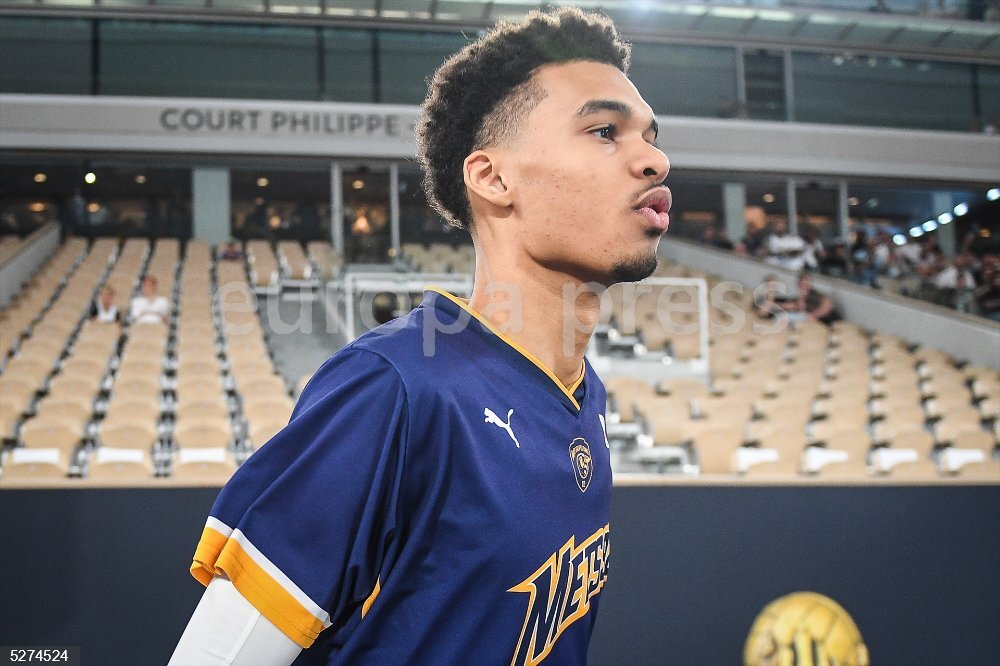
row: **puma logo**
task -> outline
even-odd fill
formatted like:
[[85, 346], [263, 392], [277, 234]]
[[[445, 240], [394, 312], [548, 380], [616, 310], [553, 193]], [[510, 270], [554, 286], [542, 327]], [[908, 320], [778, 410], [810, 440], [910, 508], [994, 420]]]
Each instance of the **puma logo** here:
[[507, 421], [505, 422], [494, 412], [488, 408], [484, 408], [485, 423], [490, 423], [506, 431], [518, 449], [520, 445], [510, 426], [510, 420], [514, 410], [510, 409], [507, 415]]

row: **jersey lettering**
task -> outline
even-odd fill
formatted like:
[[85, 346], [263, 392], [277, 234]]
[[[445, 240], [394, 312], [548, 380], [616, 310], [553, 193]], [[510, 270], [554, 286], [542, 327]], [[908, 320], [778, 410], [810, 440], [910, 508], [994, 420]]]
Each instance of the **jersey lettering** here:
[[589, 612], [591, 599], [602, 590], [607, 578], [610, 549], [610, 526], [606, 524], [577, 547], [573, 536], [529, 577], [508, 591], [529, 594], [526, 616], [512, 661], [512, 666], [533, 666], [545, 659], [562, 633], [571, 625]]

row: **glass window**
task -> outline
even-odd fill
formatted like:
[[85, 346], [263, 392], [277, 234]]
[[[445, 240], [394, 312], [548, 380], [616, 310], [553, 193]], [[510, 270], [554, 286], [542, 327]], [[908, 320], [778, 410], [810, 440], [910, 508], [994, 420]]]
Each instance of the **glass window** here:
[[725, 227], [724, 220], [722, 188], [721, 183], [704, 181], [678, 174], [672, 174], [667, 182], [673, 196], [672, 200], [670, 234], [714, 244], [721, 242], [720, 234], [724, 232]]
[[326, 29], [322, 31], [324, 67], [324, 78], [321, 98], [329, 101], [371, 102], [375, 101], [375, 80], [373, 64], [373, 33], [369, 31], [361, 31], [334, 29]]
[[836, 184], [825, 184], [817, 182], [797, 183], [796, 192], [797, 218], [797, 226], [798, 234], [807, 241], [813, 241], [818, 239], [825, 243], [833, 241], [840, 235], [837, 218], [838, 202], [838, 190]]
[[894, 57], [883, 57], [842, 54], [817, 54], [795, 53], [793, 57], [793, 71], [796, 119], [800, 121], [838, 124], [967, 131], [975, 122], [972, 104], [972, 67], [967, 64], [906, 60]]
[[42, 94], [91, 94], [91, 21], [10, 17], [0, 17], [0, 79], [0, 92]]
[[979, 112], [982, 126], [973, 129], [986, 129], [991, 126], [993, 132], [1000, 132], [1000, 67], [991, 67], [979, 65], [976, 69], [979, 99]]
[[742, 240], [748, 254], [760, 257], [766, 256], [766, 242], [772, 228], [778, 223], [788, 223], [788, 205], [786, 183], [782, 181], [751, 182], [746, 184], [746, 208], [744, 212], [744, 219], [746, 227], [746, 234]]
[[733, 117], [737, 114], [736, 54], [735, 49], [663, 44], [636, 43], [633, 48], [629, 76], [656, 114], [703, 117]]
[[317, 29], [277, 26], [257, 26], [109, 20], [100, 23], [100, 92], [104, 94], [267, 99], [318, 99]]
[[427, 78], [451, 55], [467, 44], [466, 38], [460, 34], [383, 31], [378, 34], [380, 98], [376, 100], [383, 103], [418, 104], [423, 103], [427, 90]]
[[41, 221], [59, 221], [67, 231], [80, 236], [143, 236], [189, 238], [191, 233], [191, 169], [138, 164], [92, 163], [88, 161], [55, 161], [40, 159], [3, 164], [0, 168], [0, 214], [5, 228], [27, 229]]
[[423, 175], [420, 170], [401, 168], [399, 174], [400, 243], [452, 243], [456, 242], [471, 243], [471, 239], [468, 233], [446, 223], [428, 204], [422, 186]]
[[279, 170], [263, 168], [232, 169], [230, 173], [232, 218], [231, 232], [234, 238], [246, 239], [259, 238], [308, 241], [330, 239], [330, 175], [328, 169]]
[[760, 49], [744, 52], [744, 71], [746, 98], [746, 113], [751, 118], [765, 120], [786, 120], [784, 57], [781, 52], [774, 52]]
[[344, 256], [348, 263], [385, 263], [389, 261], [389, 251], [391, 247], [391, 233], [389, 215], [389, 170], [375, 170], [365, 166], [342, 170]]

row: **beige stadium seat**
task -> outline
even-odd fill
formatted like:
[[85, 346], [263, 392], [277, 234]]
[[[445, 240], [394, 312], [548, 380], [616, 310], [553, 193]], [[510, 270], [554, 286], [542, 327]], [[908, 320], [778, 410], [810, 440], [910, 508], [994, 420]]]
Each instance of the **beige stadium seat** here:
[[30, 379], [21, 377], [16, 372], [12, 372], [8, 369], [0, 378], [0, 400], [21, 412], [26, 410], [36, 395], [39, 384], [33, 383]]
[[782, 459], [777, 461], [765, 462], [749, 465], [742, 476], [755, 478], [758, 477], [795, 477], [799, 475], [799, 464], [797, 459]]
[[25, 421], [21, 430], [20, 437], [25, 446], [31, 448], [54, 448], [69, 452], [73, 451], [82, 440], [83, 430], [83, 423], [75, 422], [68, 419], [64, 421], [54, 421], [50, 419], [40, 419], [36, 417]]
[[823, 440], [826, 448], [832, 450], [845, 451], [854, 459], [865, 460], [868, 452], [871, 448], [871, 441], [866, 431], [840, 431], [828, 436]]
[[155, 402], [158, 398], [161, 391], [159, 376], [119, 376], [112, 385], [113, 399], [128, 398], [132, 400]]
[[283, 421], [287, 423], [290, 418], [295, 405], [289, 398], [273, 398], [275, 399], [261, 398], [255, 398], [252, 402], [244, 403], [243, 408], [244, 415], [248, 422], [253, 423], [265, 421]]
[[156, 425], [161, 418], [161, 410], [159, 403], [151, 399], [143, 399], [125, 393], [117, 395], [110, 400], [102, 425], [112, 423], [116, 424], [135, 423]]
[[50, 420], [69, 421], [84, 423], [90, 420], [93, 415], [93, 402], [85, 397], [81, 399], [72, 399], [65, 397], [47, 397], [38, 403], [36, 410], [36, 418], [46, 418]]
[[181, 450], [175, 457], [172, 468], [172, 477], [179, 480], [197, 482], [217, 482], [221, 484], [230, 478], [237, 468], [231, 452], [225, 449], [211, 449]]
[[174, 431], [174, 438], [179, 448], [206, 448], [219, 447], [228, 448], [232, 441], [232, 429], [228, 419], [213, 419], [209, 420], [197, 419], [193, 421], [178, 421]]
[[966, 479], [985, 480], [1000, 483], [1000, 461], [996, 460], [988, 460], [988, 461], [969, 463], [960, 468], [958, 474], [961, 478]]
[[15, 407], [10, 403], [0, 400], [0, 444], [5, 439], [13, 438], [15, 433], [15, 427], [21, 415], [21, 410]]
[[101, 426], [98, 437], [102, 446], [123, 449], [132, 449], [151, 450], [158, 437], [155, 423], [124, 422], [113, 420], [108, 423], [106, 419]]
[[955, 434], [950, 441], [952, 445], [957, 448], [978, 449], [984, 451], [988, 456], [996, 446], [996, 442], [992, 434], [982, 430], [975, 431], [970, 430]]
[[916, 450], [922, 454], [927, 454], [934, 446], [934, 438], [930, 433], [923, 429], [913, 429], [915, 430], [902, 431], [898, 432], [886, 441], [894, 448], [905, 449], [912, 449]]
[[98, 360], [74, 356], [64, 361], [59, 374], [66, 376], [73, 376], [86, 379], [99, 380], [104, 376], [107, 368], [107, 359]]
[[950, 442], [963, 433], [974, 432], [981, 432], [982, 428], [978, 416], [977, 412], [974, 417], [970, 416], [956, 417], [950, 414], [945, 418], [935, 423], [934, 428], [936, 439], [939, 443], [946, 443]]
[[257, 420], [250, 422], [249, 433], [251, 445], [256, 451], [287, 425], [287, 420], [261, 418]]
[[185, 355], [183, 352], [178, 355], [179, 363], [177, 370], [178, 377], [196, 377], [200, 378], [205, 377], [219, 377], [220, 373], [220, 367], [217, 360], [214, 356], [206, 356], [198, 358], [192, 358], [192, 355]]
[[39, 387], [50, 374], [53, 368], [53, 362], [44, 362], [37, 359], [15, 357], [8, 362], [2, 376], [4, 383], [11, 380], [30, 385], [34, 388]]
[[797, 461], [805, 449], [806, 443], [806, 437], [802, 429], [780, 427], [764, 432], [760, 438], [760, 447], [777, 450], [782, 458]]
[[696, 435], [694, 444], [699, 456], [700, 464], [700, 470], [702, 474], [730, 474], [733, 470], [732, 455], [742, 443], [743, 438], [741, 430], [729, 428], [705, 429]]
[[68, 472], [68, 452], [57, 448], [27, 450], [22, 448], [12, 449], [7, 457], [2, 470], [2, 478], [0, 484], [20, 479], [59, 478], [66, 477]]
[[617, 404], [619, 414], [622, 422], [631, 422], [635, 421], [634, 408], [637, 399], [653, 397], [655, 395], [653, 387], [646, 381], [635, 378], [620, 377], [607, 380], [605, 384], [608, 394], [614, 397]]
[[867, 465], [863, 457], [859, 458], [852, 457], [848, 461], [831, 463], [822, 467], [817, 473], [819, 477], [826, 479], [861, 479], [870, 477]]
[[912, 462], [900, 462], [893, 466], [888, 477], [895, 479], [929, 479], [940, 478], [939, 472], [935, 464], [931, 460], [922, 459]]
[[245, 399], [252, 400], [259, 396], [280, 396], [287, 397], [288, 393], [284, 381], [278, 376], [273, 374], [266, 376], [255, 375], [247, 377], [245, 376], [237, 376], [237, 384], [240, 392]]
[[51, 381], [48, 389], [47, 400], [62, 398], [83, 402], [90, 404], [100, 388], [99, 379], [82, 378], [78, 376], [66, 376], [58, 373]]
[[228, 409], [220, 394], [216, 394], [215, 398], [203, 400], [182, 398], [178, 403], [176, 409], [177, 418], [181, 421], [200, 420], [219, 420], [228, 418]]
[[86, 478], [93, 481], [119, 480], [133, 480], [138, 483], [144, 484], [154, 478], [154, 466], [149, 452], [135, 449], [116, 450], [109, 447], [99, 447], [93, 453], [87, 468]]

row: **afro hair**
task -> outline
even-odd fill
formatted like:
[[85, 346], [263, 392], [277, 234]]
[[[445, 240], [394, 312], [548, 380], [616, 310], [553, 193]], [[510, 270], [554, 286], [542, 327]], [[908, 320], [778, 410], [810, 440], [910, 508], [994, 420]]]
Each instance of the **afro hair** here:
[[471, 208], [462, 174], [463, 164], [467, 156], [474, 151], [509, 139], [518, 124], [546, 95], [532, 78], [542, 65], [575, 61], [593, 61], [612, 65], [627, 74], [631, 46], [621, 38], [611, 20], [601, 15], [567, 7], [551, 12], [532, 11], [519, 23], [500, 22], [479, 39], [449, 58], [432, 77], [416, 132], [419, 159], [424, 171], [424, 189], [429, 203], [451, 225], [468, 229], [472, 221]]

